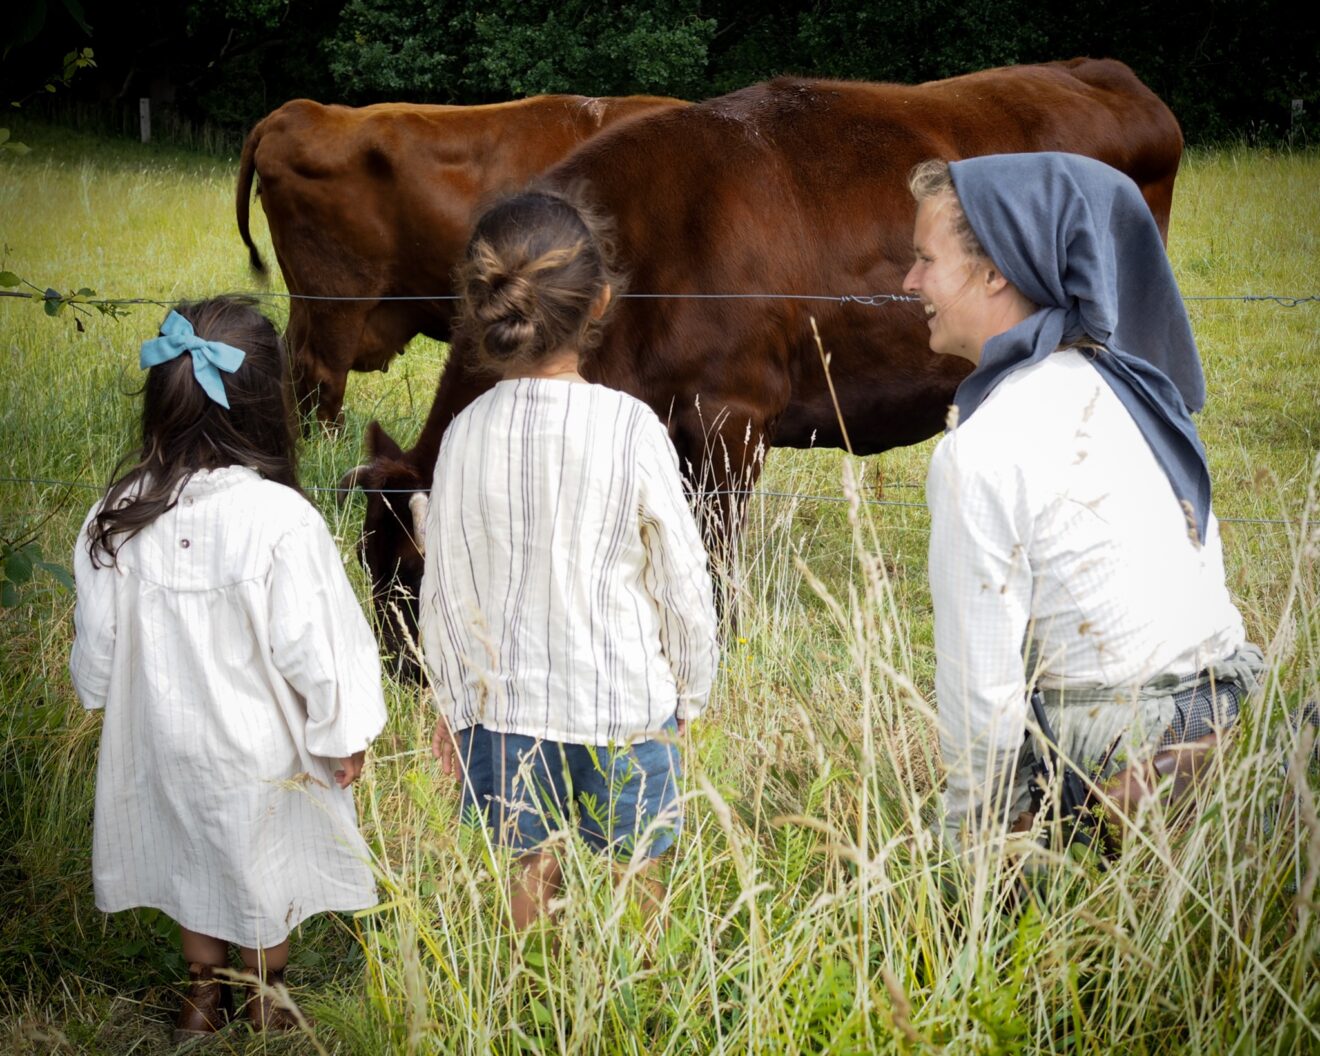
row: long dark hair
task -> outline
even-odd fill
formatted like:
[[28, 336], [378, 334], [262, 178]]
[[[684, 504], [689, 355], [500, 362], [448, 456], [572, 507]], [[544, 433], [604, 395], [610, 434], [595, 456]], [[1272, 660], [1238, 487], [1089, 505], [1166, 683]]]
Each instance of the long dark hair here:
[[176, 504], [182, 486], [196, 471], [236, 465], [250, 466], [266, 478], [298, 490], [295, 428], [290, 387], [290, 372], [284, 345], [271, 322], [257, 310], [252, 298], [228, 296], [177, 305], [175, 311], [189, 321], [198, 337], [239, 347], [246, 355], [236, 372], [222, 374], [229, 409], [211, 400], [194, 376], [192, 356], [186, 353], [149, 369], [143, 392], [141, 448], [117, 464], [101, 507], [89, 527], [88, 550], [95, 566], [103, 554], [114, 564], [120, 546]]
[[594, 320], [590, 311], [607, 284], [616, 297], [623, 292], [623, 275], [612, 265], [613, 247], [610, 228], [603, 218], [576, 196], [536, 190], [514, 195], [493, 204], [476, 223], [464, 260], [456, 270], [456, 287], [461, 295], [456, 332], [472, 346], [472, 365], [481, 372], [502, 373], [512, 368], [527, 368], [567, 347], [583, 355], [591, 351], [610, 312]]

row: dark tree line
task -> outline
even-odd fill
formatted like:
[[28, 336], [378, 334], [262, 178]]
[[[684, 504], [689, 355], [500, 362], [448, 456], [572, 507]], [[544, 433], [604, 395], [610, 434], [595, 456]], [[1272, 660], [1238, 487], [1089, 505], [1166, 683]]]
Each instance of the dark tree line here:
[[1086, 55], [1119, 57], [1128, 63], [1173, 107], [1191, 140], [1304, 138], [1320, 109], [1320, 19], [1299, 16], [1293, 0], [1209, 0], [1174, 5], [1147, 0], [889, 0], [765, 0], [755, 5], [724, 0], [594, 0], [85, 0], [19, 0], [23, 16], [4, 22], [7, 49], [0, 83], [8, 98], [21, 98], [75, 47], [93, 46], [97, 65], [71, 88], [73, 98], [132, 102], [145, 95], [192, 118], [242, 130], [286, 99], [300, 96], [357, 104], [384, 100], [477, 103], [547, 92], [602, 94], [658, 93], [699, 100], [781, 73], [917, 82], [1004, 64]]

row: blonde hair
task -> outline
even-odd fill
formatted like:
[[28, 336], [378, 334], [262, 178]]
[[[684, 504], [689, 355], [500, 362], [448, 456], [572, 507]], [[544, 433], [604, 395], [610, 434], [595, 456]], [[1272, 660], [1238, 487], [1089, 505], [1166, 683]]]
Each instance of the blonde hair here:
[[908, 182], [909, 189], [917, 203], [946, 196], [951, 209], [950, 218], [952, 231], [970, 256], [983, 259], [990, 259], [970, 225], [957, 194], [948, 162], [938, 159], [929, 159], [918, 164], [910, 172]]

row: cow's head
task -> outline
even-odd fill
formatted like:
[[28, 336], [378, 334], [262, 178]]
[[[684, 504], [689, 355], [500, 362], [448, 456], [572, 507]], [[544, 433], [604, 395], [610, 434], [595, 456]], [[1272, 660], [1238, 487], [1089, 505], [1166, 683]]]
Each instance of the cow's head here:
[[423, 523], [431, 483], [375, 420], [369, 425], [366, 437], [369, 460], [346, 474], [339, 485], [346, 491], [360, 486], [366, 491], [366, 510], [358, 554], [371, 581], [372, 599], [379, 622], [382, 648], [396, 657], [401, 677], [414, 678], [420, 676], [417, 610], [424, 564]]

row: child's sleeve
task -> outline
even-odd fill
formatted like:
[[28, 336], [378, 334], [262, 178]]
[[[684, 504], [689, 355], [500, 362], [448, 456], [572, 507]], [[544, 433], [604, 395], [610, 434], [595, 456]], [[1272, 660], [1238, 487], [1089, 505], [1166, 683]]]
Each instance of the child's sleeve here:
[[454, 729], [470, 725], [471, 695], [465, 679], [466, 665], [464, 654], [466, 621], [461, 607], [467, 595], [453, 580], [450, 567], [443, 559], [446, 551], [439, 538], [440, 502], [433, 491], [427, 517], [424, 566], [419, 603], [419, 635], [423, 659], [430, 679], [435, 705]]
[[670, 665], [678, 690], [678, 719], [696, 718], [704, 707], [714, 681], [718, 662], [717, 621], [705, 547], [684, 493], [677, 455], [658, 420], [653, 430], [648, 428], [639, 450], [639, 497], [642, 540], [649, 560], [644, 582], [659, 608], [661, 647]]
[[477, 642], [480, 606], [470, 578], [456, 573], [456, 554], [459, 550], [446, 535], [455, 513], [445, 505], [455, 501], [451, 493], [446, 492], [441, 482], [452, 480], [459, 467], [460, 452], [470, 449], [463, 427], [458, 421], [445, 432], [437, 460], [425, 527], [425, 555], [418, 617], [420, 645], [435, 705], [455, 731], [481, 722], [483, 697], [477, 686], [488, 675], [475, 666], [490, 656]]
[[386, 717], [377, 644], [349, 583], [338, 550], [321, 516], [309, 508], [305, 523], [287, 533], [276, 546], [269, 593], [272, 660], [279, 671], [304, 700], [308, 716], [304, 739], [309, 753], [324, 758], [345, 758], [365, 748], [383, 728]]
[[118, 573], [107, 557], [107, 563], [98, 568], [93, 564], [88, 549], [87, 528], [100, 505], [90, 512], [78, 536], [73, 552], [76, 598], [74, 614], [75, 634], [69, 664], [72, 681], [82, 705], [88, 710], [105, 708], [109, 693], [116, 628], [115, 580]]

